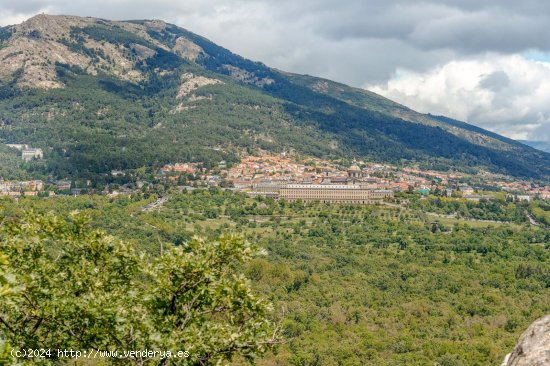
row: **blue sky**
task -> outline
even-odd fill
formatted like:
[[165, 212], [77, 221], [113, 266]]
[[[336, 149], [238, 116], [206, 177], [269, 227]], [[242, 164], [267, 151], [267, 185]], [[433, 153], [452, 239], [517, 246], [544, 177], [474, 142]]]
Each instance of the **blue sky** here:
[[524, 52], [521, 55], [527, 59], [535, 61], [538, 61], [550, 63], [550, 53], [548, 52], [542, 52], [538, 50], [528, 50]]

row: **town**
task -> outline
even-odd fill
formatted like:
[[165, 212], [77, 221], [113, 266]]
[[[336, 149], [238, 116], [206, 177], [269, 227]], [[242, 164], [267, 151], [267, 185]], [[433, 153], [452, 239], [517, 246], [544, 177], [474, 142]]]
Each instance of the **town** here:
[[[137, 190], [160, 183], [168, 186], [189, 187], [218, 187], [244, 192], [250, 196], [261, 196], [289, 200], [315, 200], [328, 203], [332, 202], [366, 204], [393, 197], [395, 192], [417, 192], [423, 195], [429, 194], [460, 198], [475, 201], [493, 198], [485, 192], [506, 192], [517, 200], [550, 199], [550, 185], [487, 172], [471, 175], [459, 172], [440, 172], [412, 167], [398, 167], [393, 165], [371, 163], [359, 160], [353, 161], [331, 161], [289, 153], [274, 154], [262, 151], [256, 155], [243, 154], [239, 163], [220, 162], [214, 167], [207, 169], [199, 162], [166, 164], [148, 179], [134, 171], [112, 170], [109, 175], [110, 183], [98, 188], [89, 181], [79, 183], [66, 179], [45, 181], [40, 180], [14, 181], [0, 179], [0, 196], [36, 196], [47, 197], [58, 194], [72, 195], [89, 194], [104, 194], [109, 195], [130, 194]], [[43, 159], [42, 150], [31, 149], [26, 145], [9, 145], [22, 151], [22, 159]]]

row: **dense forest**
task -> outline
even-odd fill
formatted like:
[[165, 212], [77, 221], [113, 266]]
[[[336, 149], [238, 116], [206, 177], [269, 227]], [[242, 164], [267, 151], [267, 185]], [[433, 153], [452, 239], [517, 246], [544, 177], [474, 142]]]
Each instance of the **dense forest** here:
[[[21, 220], [32, 209], [31, 215], [40, 216], [48, 212], [63, 216], [75, 209], [90, 217], [89, 226], [95, 230], [105, 230], [148, 256], [159, 257], [170, 248], [186, 247], [194, 235], [212, 242], [224, 235], [237, 233], [264, 250], [264, 254], [238, 266], [236, 270], [248, 278], [254, 291], [273, 303], [271, 322], [281, 324], [281, 336], [286, 342], [256, 360], [259, 365], [287, 364], [292, 365], [434, 365], [479, 365], [498, 364], [514, 345], [520, 333], [536, 318], [550, 312], [550, 230], [523, 222], [509, 222], [507, 213], [493, 218], [496, 222], [432, 216], [421, 209], [408, 209], [389, 206], [358, 206], [276, 201], [268, 199], [250, 199], [244, 195], [216, 189], [198, 190], [187, 193], [170, 193], [168, 201], [161, 207], [149, 211], [142, 209], [157, 197], [139, 194], [115, 197], [87, 196], [46, 199], [26, 198], [18, 201], [3, 199], [0, 203], [3, 226]], [[475, 208], [489, 212], [497, 210], [480, 202]], [[503, 202], [501, 210], [515, 212]], [[232, 362], [239, 365], [244, 359], [236, 357]]]
[[27, 178], [31, 175], [24, 167], [24, 165], [21, 160], [21, 154], [18, 150], [10, 148], [3, 144], [0, 144], [0, 161], [2, 162], [0, 165], [0, 178], [9, 179], [23, 179]]
[[496, 221], [522, 223], [528, 221], [525, 213], [529, 208], [529, 203], [525, 202], [513, 202], [503, 194], [499, 194], [500, 198], [482, 199], [478, 202], [465, 199], [460, 199], [448, 197], [431, 197], [424, 199], [420, 199], [416, 197], [411, 200], [409, 207], [416, 210], [470, 219], [481, 220], [491, 220]]

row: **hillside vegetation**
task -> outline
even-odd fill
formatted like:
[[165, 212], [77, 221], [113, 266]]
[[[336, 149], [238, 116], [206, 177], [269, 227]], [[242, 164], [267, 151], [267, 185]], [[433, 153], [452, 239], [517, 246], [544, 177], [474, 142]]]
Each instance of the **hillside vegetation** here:
[[[147, 253], [145, 260], [156, 257], [173, 247], [188, 248], [194, 234], [213, 242], [223, 234], [238, 233], [267, 251], [236, 270], [250, 279], [254, 290], [272, 301], [274, 306], [273, 322], [282, 318], [282, 335], [287, 343], [256, 361], [260, 365], [414, 365], [481, 366], [498, 364], [513, 347], [520, 333], [535, 319], [550, 312], [550, 233], [547, 229], [521, 224], [450, 219], [441, 220], [420, 210], [407, 210], [384, 206], [360, 206], [290, 203], [248, 198], [243, 195], [211, 189], [173, 195], [161, 208], [146, 212], [140, 209], [156, 198], [137, 195], [130, 197], [62, 197], [46, 200], [32, 198], [0, 200], [0, 216], [5, 224], [19, 221], [30, 208], [37, 216], [49, 211], [61, 216], [78, 209], [92, 218], [90, 226], [104, 230]], [[480, 204], [475, 209], [495, 211], [490, 207]]]
[[114, 22], [90, 18], [39, 15], [19, 25], [2, 28], [0, 35], [0, 140], [6, 143], [25, 142], [44, 149], [47, 162], [44, 173], [53, 172], [56, 176], [92, 178], [109, 170], [154, 166], [181, 161], [200, 161], [211, 163], [221, 160], [236, 161], [241, 149], [279, 151], [292, 149], [305, 154], [323, 157], [360, 157], [374, 161], [395, 163], [418, 162], [425, 167], [445, 170], [451, 168], [472, 171], [481, 168], [513, 175], [540, 178], [550, 175], [550, 155], [461, 122], [420, 114], [375, 94], [322, 79], [285, 73], [243, 58], [187, 30], [159, 21]]

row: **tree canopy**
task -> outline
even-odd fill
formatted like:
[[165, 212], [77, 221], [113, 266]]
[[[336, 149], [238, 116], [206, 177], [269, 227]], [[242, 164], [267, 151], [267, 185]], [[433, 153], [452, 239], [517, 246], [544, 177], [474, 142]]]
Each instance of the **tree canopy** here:
[[[148, 357], [138, 354], [127, 358], [140, 365], [207, 365], [230, 359], [238, 355], [250, 360], [279, 342], [278, 333], [269, 318], [271, 305], [251, 291], [248, 280], [238, 271], [241, 265], [260, 253], [259, 248], [237, 236], [225, 236], [209, 241], [195, 238], [180, 246], [168, 249], [162, 255], [154, 257], [139, 253], [129, 244], [88, 225], [88, 218], [80, 213], [74, 213], [66, 220], [52, 214], [36, 215], [31, 212], [22, 219], [3, 223], [1, 230], [0, 255], [0, 335], [9, 350], [36, 349], [70, 349], [84, 351], [109, 351], [121, 358], [124, 351], [152, 350], [171, 353], [172, 358]], [[51, 359], [38, 357], [16, 360], [21, 362], [50, 364], [59, 357], [52, 350]], [[106, 362], [121, 362], [115, 356]]]

